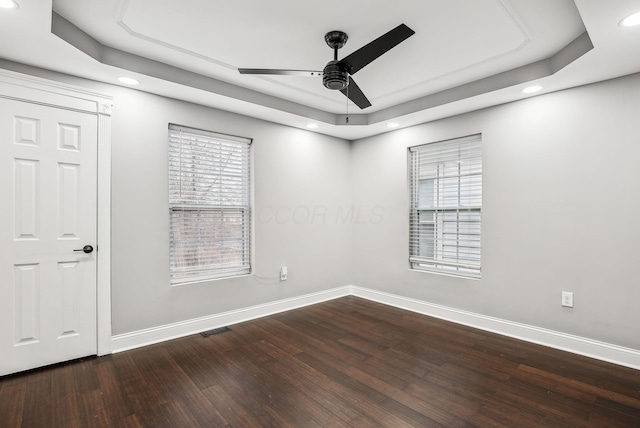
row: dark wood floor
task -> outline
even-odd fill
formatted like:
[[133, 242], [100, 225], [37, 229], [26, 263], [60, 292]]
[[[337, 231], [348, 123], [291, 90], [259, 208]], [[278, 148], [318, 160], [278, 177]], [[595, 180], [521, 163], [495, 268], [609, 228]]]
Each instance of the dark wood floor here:
[[196, 335], [105, 357], [82, 360], [0, 379], [0, 427], [247, 427], [256, 426], [329, 427], [433, 427], [640, 427], [640, 372], [602, 362], [464, 327], [356, 298], [347, 297], [233, 326], [231, 331], [206, 338]]

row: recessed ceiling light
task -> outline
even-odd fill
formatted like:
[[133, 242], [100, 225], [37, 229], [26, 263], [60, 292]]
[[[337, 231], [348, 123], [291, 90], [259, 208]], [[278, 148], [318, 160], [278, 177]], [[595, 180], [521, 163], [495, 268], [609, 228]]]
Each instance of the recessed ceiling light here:
[[541, 90], [542, 88], [542, 86], [538, 85], [533, 85], [535, 86], [530, 86], [523, 89], [522, 92], [526, 94], [529, 94], [537, 92]]
[[0, 8], [9, 9], [16, 9], [19, 7], [18, 3], [13, 0], [0, 0]]
[[395, 128], [399, 126], [399, 124], [395, 122], [391, 122], [386, 125], [386, 127], [391, 128]]
[[318, 125], [314, 123], [309, 123], [308, 125], [307, 123], [307, 128], [311, 129], [315, 129], [318, 128]]
[[627, 17], [620, 21], [619, 25], [621, 26], [628, 27], [639, 25], [640, 25], [640, 12], [637, 12]]
[[138, 85], [140, 82], [138, 80], [128, 77], [119, 77], [118, 80], [119, 81], [122, 83], [129, 85]]

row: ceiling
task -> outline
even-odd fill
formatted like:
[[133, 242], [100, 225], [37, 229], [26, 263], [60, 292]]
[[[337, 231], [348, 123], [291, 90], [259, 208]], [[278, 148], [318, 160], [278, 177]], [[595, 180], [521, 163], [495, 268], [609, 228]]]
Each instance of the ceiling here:
[[[202, 104], [300, 128], [316, 123], [315, 131], [351, 140], [389, 131], [386, 125], [392, 121], [403, 127], [527, 97], [521, 90], [534, 83], [542, 85], [545, 93], [626, 75], [640, 71], [640, 27], [625, 28], [617, 25], [622, 18], [640, 10], [640, 0], [394, 0], [303, 2], [299, 0], [236, 0], [227, 2], [158, 0], [18, 0], [18, 10], [0, 10], [0, 58], [117, 85], [117, 76], [132, 76], [141, 82], [136, 89]], [[358, 72], [354, 78], [373, 105], [362, 111], [339, 92], [326, 89], [317, 77], [240, 75], [236, 68], [277, 68], [321, 70], [334, 54], [324, 41], [324, 33], [338, 29], [350, 35], [347, 44], [339, 52], [340, 59], [402, 23], [413, 29], [415, 34]]]

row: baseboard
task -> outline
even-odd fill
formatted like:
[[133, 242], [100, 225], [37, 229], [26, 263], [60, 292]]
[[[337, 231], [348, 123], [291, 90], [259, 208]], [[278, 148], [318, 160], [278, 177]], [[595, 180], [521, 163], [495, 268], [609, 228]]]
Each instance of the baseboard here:
[[487, 316], [404, 297], [351, 285], [352, 295], [380, 303], [464, 325], [565, 351], [640, 370], [640, 350], [633, 349], [533, 326]]
[[577, 336], [452, 308], [362, 287], [350, 285], [333, 289], [199, 318], [119, 335], [112, 337], [112, 352], [116, 353], [181, 337], [220, 327], [227, 326], [334, 299], [351, 295], [395, 307], [518, 339], [640, 370], [640, 351]]
[[197, 333], [208, 330], [231, 325], [318, 303], [350, 295], [352, 287], [347, 286], [268, 303], [203, 317], [132, 332], [113, 336], [111, 345], [113, 353], [125, 351]]

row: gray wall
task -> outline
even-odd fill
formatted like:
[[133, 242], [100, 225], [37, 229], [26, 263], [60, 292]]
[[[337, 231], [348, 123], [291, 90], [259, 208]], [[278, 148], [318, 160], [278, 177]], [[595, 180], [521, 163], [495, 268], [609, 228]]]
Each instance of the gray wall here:
[[[376, 207], [384, 212], [382, 221], [353, 224], [353, 278], [356, 285], [491, 316], [640, 349], [640, 282], [634, 274], [640, 258], [640, 127], [640, 74], [615, 80], [541, 96], [357, 141], [352, 144], [352, 182], [353, 204], [366, 211]], [[483, 169], [482, 280], [473, 280], [408, 270], [407, 147], [476, 133], [483, 134]], [[562, 290], [574, 292], [575, 307], [571, 309], [560, 306]]]
[[[125, 333], [344, 286], [351, 282], [351, 243], [350, 145], [347, 141], [130, 89], [91, 81], [7, 61], [0, 60], [0, 67], [105, 92], [115, 97], [112, 118], [112, 330], [114, 335]], [[172, 123], [253, 139], [254, 211], [254, 244], [255, 262], [254, 275], [173, 287], [169, 285], [169, 230], [167, 152], [168, 123]], [[283, 283], [278, 280], [281, 265], [288, 265], [289, 279]]]
[[[336, 217], [336, 213], [349, 210], [351, 198], [349, 185], [350, 145], [346, 141], [225, 112], [127, 89], [116, 88], [110, 92], [115, 96], [113, 115], [112, 225], [112, 269], [113, 333], [118, 334], [222, 312], [342, 286], [350, 282], [351, 272], [350, 242], [351, 224]], [[255, 239], [255, 275], [172, 287], [169, 283], [169, 230], [167, 176], [167, 123], [172, 123], [234, 135], [253, 138]], [[288, 265], [289, 279], [285, 282], [279, 282], [279, 268]]]
[[[113, 334], [119, 334], [351, 284], [483, 314], [640, 349], [640, 285], [633, 270], [640, 258], [640, 169], [637, 164], [640, 157], [640, 74], [534, 98], [352, 142], [341, 140], [125, 88], [106, 85], [0, 60], [0, 67], [113, 93], [113, 183], [112, 254]], [[168, 286], [168, 219], [166, 154], [167, 126], [170, 122], [254, 139], [256, 275], [175, 287]], [[480, 281], [408, 270], [407, 147], [482, 132], [484, 143], [483, 272]], [[560, 307], [560, 291], [574, 291], [575, 308]], [[285, 264], [290, 268], [289, 281], [277, 281], [279, 267]]]

